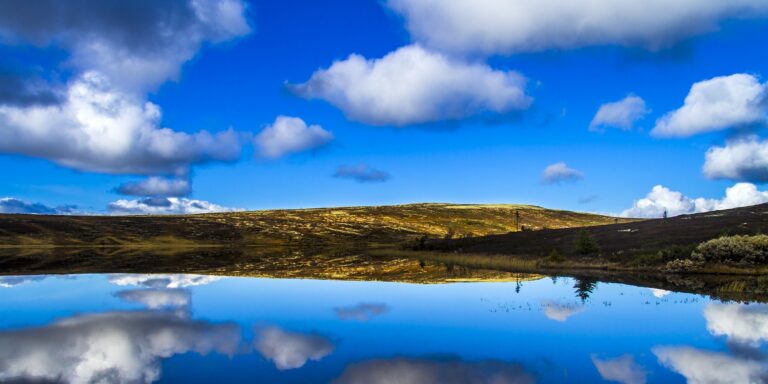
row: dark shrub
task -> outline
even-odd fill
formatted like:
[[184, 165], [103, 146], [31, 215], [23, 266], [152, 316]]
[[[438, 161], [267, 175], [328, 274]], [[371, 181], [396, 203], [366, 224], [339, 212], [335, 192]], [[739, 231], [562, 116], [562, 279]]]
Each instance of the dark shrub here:
[[680, 273], [696, 271], [698, 269], [702, 266], [702, 262], [698, 260], [686, 259], [682, 260], [680, 259], [676, 259], [668, 262], [662, 269], [664, 272], [675, 273]]
[[728, 236], [710, 240], [700, 244], [692, 253], [691, 258], [697, 261], [711, 263], [752, 265], [763, 264], [768, 261], [768, 236], [762, 234], [753, 236]]
[[581, 229], [574, 242], [574, 249], [575, 253], [582, 255], [587, 255], [599, 253], [600, 249], [598, 244], [596, 241], [589, 233], [586, 229]]
[[547, 258], [549, 262], [558, 263], [565, 261], [565, 260], [557, 249], [552, 249]]

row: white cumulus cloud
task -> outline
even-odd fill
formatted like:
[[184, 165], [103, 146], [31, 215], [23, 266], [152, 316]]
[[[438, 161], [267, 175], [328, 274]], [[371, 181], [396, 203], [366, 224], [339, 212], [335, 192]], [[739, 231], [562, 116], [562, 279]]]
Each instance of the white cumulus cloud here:
[[542, 181], [546, 184], [553, 184], [565, 182], [574, 182], [583, 179], [583, 173], [575, 169], [568, 167], [566, 163], [561, 162], [549, 165], [545, 168], [542, 174]]
[[110, 203], [108, 207], [110, 214], [117, 215], [154, 215], [197, 214], [240, 211], [242, 209], [221, 206], [207, 201], [183, 198], [171, 197], [160, 197], [158, 198], [149, 198], [129, 200], [125, 199], [121, 199]]
[[757, 182], [768, 182], [768, 141], [760, 140], [755, 136], [748, 136], [729, 141], [725, 146], [713, 146], [705, 153], [705, 163], [703, 167], [703, 174], [710, 179], [722, 179]]
[[[213, 134], [204, 130], [188, 133], [161, 126], [160, 107], [147, 100], [147, 93], [169, 80], [178, 78], [182, 65], [194, 57], [203, 47], [232, 40], [250, 34], [251, 28], [246, 17], [247, 5], [241, 0], [187, 0], [158, 2], [150, 0], [121, 1], [117, 0], [63, 2], [44, 0], [31, 2], [0, 2], [0, 41], [10, 49], [54, 49], [65, 53], [59, 63], [27, 63], [29, 67], [40, 68], [32, 73], [0, 77], [0, 152], [46, 159], [75, 170], [113, 174], [158, 175], [180, 174], [193, 165], [213, 161], [234, 161], [240, 157], [241, 137], [231, 129]], [[59, 78], [62, 66], [68, 72], [61, 81], [49, 82], [42, 79]]]
[[385, 126], [403, 126], [461, 119], [487, 112], [501, 114], [526, 109], [532, 101], [525, 93], [525, 79], [516, 72], [495, 70], [484, 64], [467, 62], [429, 51], [418, 45], [410, 45], [399, 49], [379, 59], [367, 59], [355, 53], [344, 60], [335, 62], [328, 68], [316, 71], [306, 83], [291, 86], [294, 92], [304, 97], [322, 99], [341, 109], [350, 119], [372, 125]]
[[647, 0], [642, 2], [618, 0], [563, 1], [558, 0], [386, 0], [387, 5], [404, 16], [407, 28], [415, 40], [429, 47], [460, 54], [505, 54], [552, 49], [567, 49], [598, 45], [638, 46], [653, 49], [668, 47], [686, 38], [717, 29], [719, 22], [730, 18], [763, 17], [768, 13], [768, 3], [762, 0]]
[[735, 75], [717, 77], [696, 83], [691, 88], [681, 108], [666, 114], [656, 121], [656, 125], [650, 134], [662, 137], [687, 137], [701, 133], [721, 130], [760, 123], [765, 123], [768, 109], [768, 85], [762, 83], [754, 76], [747, 74], [733, 74]]
[[721, 199], [691, 198], [678, 191], [673, 191], [661, 185], [656, 185], [646, 197], [635, 202], [632, 208], [625, 210], [621, 215], [625, 217], [656, 218], [662, 217], [665, 211], [669, 216], [673, 216], [750, 206], [768, 202], [768, 191], [760, 191], [753, 183], [738, 183], [726, 189], [725, 196]]
[[317, 125], [307, 125], [304, 120], [294, 117], [282, 116], [278, 116], [274, 123], [262, 130], [255, 138], [254, 142], [260, 155], [264, 157], [273, 159], [282, 157], [291, 154], [319, 148], [328, 144], [334, 139], [334, 135], [330, 132]]
[[0, 143], [0, 152], [19, 154], [48, 159], [64, 166], [80, 170], [116, 174], [136, 174], [181, 173], [191, 164], [212, 161], [234, 161], [240, 156], [241, 146], [239, 135], [231, 130], [212, 134], [204, 130], [192, 135], [160, 126], [161, 115], [159, 107], [138, 97], [118, 91], [111, 86], [107, 78], [95, 72], [89, 72], [71, 82], [65, 101], [60, 105], [38, 105], [25, 108], [0, 105], [0, 133], [4, 138]]
[[636, 122], [641, 119], [650, 112], [647, 108], [644, 100], [637, 96], [633, 95], [629, 95], [621, 100], [604, 104], [600, 106], [589, 127], [591, 131], [601, 131], [607, 128], [618, 128], [622, 130], [631, 130]]

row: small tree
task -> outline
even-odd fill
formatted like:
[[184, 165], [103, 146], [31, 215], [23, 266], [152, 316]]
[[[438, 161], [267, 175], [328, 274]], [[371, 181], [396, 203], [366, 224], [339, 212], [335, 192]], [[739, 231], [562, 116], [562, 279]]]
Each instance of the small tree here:
[[559, 263], [564, 261], [564, 259], [560, 253], [557, 249], [553, 248], [549, 254], [548, 257], [548, 261], [556, 263]]
[[595, 239], [591, 236], [587, 230], [582, 228], [576, 238], [574, 242], [574, 249], [577, 254], [584, 255], [594, 254], [599, 253], [600, 249], [598, 244]]

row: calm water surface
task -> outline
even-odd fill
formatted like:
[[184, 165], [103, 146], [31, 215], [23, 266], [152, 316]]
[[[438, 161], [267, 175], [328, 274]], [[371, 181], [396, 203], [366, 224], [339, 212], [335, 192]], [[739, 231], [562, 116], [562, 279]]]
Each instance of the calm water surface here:
[[0, 277], [0, 381], [120, 382], [415, 383], [579, 383], [590, 382], [651, 383], [762, 383], [768, 374], [764, 344], [768, 336], [768, 305], [716, 302], [701, 296], [615, 284], [586, 282], [567, 278], [543, 278], [525, 282], [487, 283], [421, 284], [211, 277], [196, 275], [116, 275], [38, 276]]

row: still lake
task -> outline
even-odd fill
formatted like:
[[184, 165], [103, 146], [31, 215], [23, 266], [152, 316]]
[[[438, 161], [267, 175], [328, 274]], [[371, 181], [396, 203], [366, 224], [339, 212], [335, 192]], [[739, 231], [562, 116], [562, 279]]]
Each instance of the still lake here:
[[768, 376], [765, 342], [768, 338], [768, 306], [763, 304], [727, 303], [699, 295], [609, 283], [580, 281], [575, 279], [532, 276], [515, 281], [424, 284], [381, 282], [221, 277], [183, 274], [89, 274], [83, 275], [0, 276], [0, 382], [48, 381], [82, 383], [97, 382], [434, 383], [560, 383], [609, 382], [632, 383], [760, 383]]

